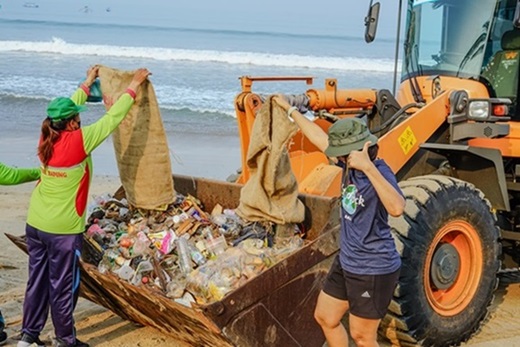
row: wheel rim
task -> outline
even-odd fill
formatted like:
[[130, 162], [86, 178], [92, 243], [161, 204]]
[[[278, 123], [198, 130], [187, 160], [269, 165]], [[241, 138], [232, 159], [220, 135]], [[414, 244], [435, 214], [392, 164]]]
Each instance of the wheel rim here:
[[479, 235], [472, 225], [465, 221], [457, 220], [444, 225], [436, 235], [428, 250], [424, 275], [424, 284], [427, 298], [432, 308], [439, 314], [445, 316], [452, 316], [462, 312], [473, 298], [478, 288], [483, 268], [482, 255], [482, 245]]

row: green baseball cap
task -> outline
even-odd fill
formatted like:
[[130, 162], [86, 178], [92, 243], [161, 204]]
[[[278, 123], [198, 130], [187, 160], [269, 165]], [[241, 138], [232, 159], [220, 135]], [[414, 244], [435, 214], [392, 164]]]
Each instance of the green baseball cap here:
[[80, 105], [76, 105], [70, 98], [64, 97], [58, 97], [51, 101], [48, 106], [47, 110], [47, 114], [50, 119], [54, 121], [64, 120], [86, 110], [87, 107]]
[[357, 150], [361, 150], [366, 142], [370, 141], [372, 144], [376, 144], [378, 139], [375, 135], [371, 134], [366, 125], [361, 119], [353, 118], [347, 118], [336, 121], [329, 129], [328, 134], [328, 142], [329, 144], [325, 151], [325, 154], [330, 157], [346, 156], [352, 151]]

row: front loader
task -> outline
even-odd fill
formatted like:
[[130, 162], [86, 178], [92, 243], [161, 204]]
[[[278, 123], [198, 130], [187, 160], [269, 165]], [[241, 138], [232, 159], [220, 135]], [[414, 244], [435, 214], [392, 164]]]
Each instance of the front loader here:
[[[400, 278], [387, 314], [381, 325], [380, 333], [399, 345], [451, 346], [461, 344], [476, 333], [487, 318], [501, 274], [508, 274], [509, 281], [516, 281], [514, 274], [520, 263], [520, 147], [520, 109], [518, 104], [520, 57], [520, 4], [515, 0], [408, 0], [400, 85], [395, 95], [387, 90], [361, 89], [341, 89], [336, 79], [326, 79], [324, 88], [297, 91], [289, 97], [295, 105], [313, 114], [315, 122], [326, 131], [335, 120], [347, 117], [359, 117], [366, 120], [372, 132], [379, 136], [379, 156], [386, 161], [396, 174], [406, 198], [405, 215], [390, 220], [395, 241], [403, 262]], [[302, 193], [323, 196], [340, 196], [341, 171], [299, 131], [288, 146], [292, 168]], [[313, 77], [257, 77], [245, 76], [241, 78], [242, 90], [235, 101], [241, 143], [243, 168], [237, 182], [244, 183], [250, 177], [245, 161], [255, 114], [267, 96], [253, 93], [253, 83], [302, 80], [312, 85]], [[379, 4], [372, 6], [366, 21], [368, 42], [374, 38]]]

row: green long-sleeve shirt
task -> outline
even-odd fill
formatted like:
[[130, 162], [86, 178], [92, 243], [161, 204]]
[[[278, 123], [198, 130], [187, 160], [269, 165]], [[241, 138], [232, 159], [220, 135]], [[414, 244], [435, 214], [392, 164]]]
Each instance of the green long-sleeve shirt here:
[[[78, 130], [61, 132], [60, 136], [53, 146], [53, 154], [46, 167], [42, 167], [41, 180], [32, 193], [27, 218], [28, 224], [42, 231], [57, 234], [77, 234], [84, 231], [86, 207], [93, 170], [91, 152], [103, 142], [119, 125], [134, 104], [134, 100], [128, 93], [124, 93], [105, 115], [92, 124], [85, 126]], [[79, 88], [71, 98], [74, 103], [81, 105], [86, 102], [87, 95], [83, 89]]]
[[0, 185], [14, 185], [27, 182], [38, 180], [40, 177], [40, 168], [14, 168], [0, 163]]

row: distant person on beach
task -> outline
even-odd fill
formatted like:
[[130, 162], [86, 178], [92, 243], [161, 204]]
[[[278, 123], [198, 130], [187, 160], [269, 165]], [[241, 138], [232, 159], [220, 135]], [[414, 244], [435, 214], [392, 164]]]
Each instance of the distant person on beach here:
[[318, 298], [315, 310], [315, 319], [321, 327], [330, 347], [348, 346], [349, 342], [348, 335], [340, 320], [349, 309], [349, 323], [350, 333], [357, 346], [377, 346], [377, 331], [380, 321], [385, 315], [399, 277], [401, 260], [390, 231], [387, 215], [400, 216], [404, 211], [405, 201], [394, 174], [386, 163], [377, 157], [378, 150], [377, 137], [370, 133], [363, 120], [356, 118], [347, 118], [336, 121], [328, 130], [328, 135], [317, 125], [304, 116], [281, 96], [277, 96], [275, 101], [287, 111], [287, 115], [299, 126], [304, 135], [329, 157], [337, 158], [339, 166], [343, 168], [343, 183], [341, 193], [341, 219], [340, 252], [334, 261]]
[[[40, 168], [16, 168], [5, 165], [2, 163], [0, 163], [0, 185], [14, 185], [37, 180], [40, 178]], [[4, 345], [7, 341], [7, 334], [4, 330], [5, 326], [5, 321], [1, 311], [0, 312], [0, 345]]]
[[140, 86], [151, 73], [146, 69], [138, 69], [127, 89], [114, 104], [111, 100], [105, 100], [105, 104], [110, 107], [106, 114], [93, 124], [81, 128], [80, 112], [86, 109], [84, 105], [89, 94], [91, 86], [98, 76], [98, 67], [91, 67], [87, 72], [87, 78], [71, 97], [58, 97], [50, 102], [47, 109], [47, 115], [42, 124], [38, 153], [42, 167], [41, 180], [32, 193], [27, 217], [26, 234], [29, 257], [29, 275], [23, 308], [22, 338], [18, 343], [18, 347], [27, 347], [33, 345], [44, 346], [39, 336], [45, 324], [50, 307], [56, 337], [54, 347], [88, 347], [89, 345], [76, 338], [73, 315], [77, 300], [80, 281], [79, 260], [85, 223], [85, 213], [90, 182], [93, 175], [91, 154], [116, 128], [131, 109]]

